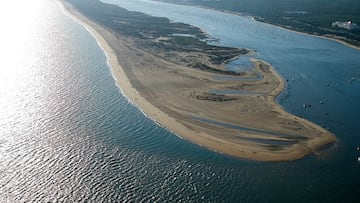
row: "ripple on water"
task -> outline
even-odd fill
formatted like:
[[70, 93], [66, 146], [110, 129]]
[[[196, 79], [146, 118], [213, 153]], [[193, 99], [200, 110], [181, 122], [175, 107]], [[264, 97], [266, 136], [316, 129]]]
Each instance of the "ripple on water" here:
[[[105, 57], [95, 42], [86, 31], [64, 16], [52, 2], [44, 0], [45, 10], [36, 13], [44, 15], [41, 19], [49, 19], [50, 26], [39, 27], [39, 32], [52, 30], [54, 26], [67, 32], [66, 36], [59, 34], [40, 41], [36, 46], [41, 46], [41, 41], [46, 41], [48, 48], [60, 50], [42, 50], [47, 53], [59, 53], [50, 56], [56, 58], [48, 61], [49, 54], [38, 55], [47, 57], [47, 63], [33, 66], [32, 78], [22, 79], [21, 88], [12, 88], [18, 92], [0, 92], [7, 97], [0, 97], [0, 102], [10, 108], [0, 107], [0, 201], [21, 202], [122, 202], [153, 201], [166, 202], [170, 201], [183, 202], [266, 201], [275, 197], [281, 197], [288, 201], [293, 197], [306, 196], [312, 193], [316, 198], [322, 190], [329, 196], [340, 193], [339, 182], [344, 183], [336, 174], [339, 170], [331, 170], [346, 165], [319, 160], [315, 164], [310, 158], [300, 162], [268, 164], [235, 160], [204, 149], [179, 138], [160, 127], [146, 117], [123, 97], [119, 92], [107, 66]], [[65, 53], [61, 46], [51, 46], [59, 43], [70, 49]], [[43, 75], [49, 78], [41, 79], [39, 83], [36, 77]], [[352, 174], [354, 170], [346, 170], [343, 175]], [[281, 194], [285, 191], [291, 194], [287, 198]], [[305, 194], [298, 188], [305, 188]], [[357, 183], [351, 182], [354, 187]]]

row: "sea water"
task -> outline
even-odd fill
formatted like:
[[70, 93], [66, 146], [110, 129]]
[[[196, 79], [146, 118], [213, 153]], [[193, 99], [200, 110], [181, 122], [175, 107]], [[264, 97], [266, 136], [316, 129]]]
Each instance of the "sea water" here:
[[[107, 64], [105, 55], [94, 39], [85, 29], [63, 13], [56, 2], [51, 0], [33, 0], [31, 5], [23, 6], [21, 18], [18, 12], [1, 12], [3, 30], [1, 38], [0, 84], [0, 202], [65, 202], [120, 202], [129, 201], [196, 202], [293, 201], [325, 201], [358, 200], [359, 170], [354, 147], [359, 141], [359, 129], [356, 124], [358, 97], [358, 82], [348, 83], [346, 79], [359, 70], [348, 64], [355, 63], [359, 52], [330, 41], [298, 35], [293, 36], [295, 41], [299, 38], [312, 44], [321, 43], [330, 50], [323, 55], [310, 48], [297, 50], [299, 57], [307, 57], [308, 66], [299, 66], [285, 55], [279, 55], [262, 52], [258, 46], [250, 47], [258, 50], [258, 57], [270, 61], [289, 81], [289, 96], [282, 104], [290, 111], [319, 123], [324, 121], [340, 139], [339, 146], [330, 153], [319, 157], [311, 156], [297, 162], [264, 163], [231, 158], [190, 143], [175, 136], [146, 117], [121, 94]], [[318, 88], [332, 100], [321, 97], [324, 105], [315, 105], [322, 95], [312, 96], [311, 92], [319, 93]], [[304, 110], [297, 105], [314, 102], [313, 108]], [[313, 70], [312, 61], [334, 66], [317, 65], [318, 70]], [[262, 24], [257, 24], [255, 28], [278, 29]], [[11, 9], [5, 6], [2, 10], [20, 9], [18, 1]], [[226, 14], [205, 10], [201, 10], [215, 16]], [[336, 57], [329, 61], [325, 56], [333, 52]], [[188, 12], [198, 8], [185, 7]], [[330, 85], [322, 85], [322, 80], [327, 81]], [[220, 36], [213, 34], [227, 44]], [[322, 111], [329, 111], [325, 117]], [[232, 35], [224, 32], [224, 36]]]

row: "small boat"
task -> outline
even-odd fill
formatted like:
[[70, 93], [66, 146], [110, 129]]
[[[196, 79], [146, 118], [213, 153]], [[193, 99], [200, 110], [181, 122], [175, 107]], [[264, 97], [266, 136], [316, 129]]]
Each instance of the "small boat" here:
[[357, 149], [357, 151], [360, 151], [360, 146], [358, 146]]
[[324, 103], [321, 99], [319, 103], [322, 104]]

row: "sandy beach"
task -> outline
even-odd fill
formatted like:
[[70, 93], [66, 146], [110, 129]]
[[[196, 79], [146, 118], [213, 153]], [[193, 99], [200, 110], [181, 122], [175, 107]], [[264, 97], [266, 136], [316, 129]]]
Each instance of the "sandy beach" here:
[[[225, 76], [220, 74], [187, 67], [179, 63], [175, 63], [176, 59], [167, 60], [140, 48], [133, 39], [119, 35], [90, 20], [67, 3], [60, 1], [64, 12], [83, 26], [92, 34], [106, 54], [111, 71], [121, 91], [128, 99], [148, 116], [164, 127], [178, 136], [214, 151], [241, 158], [259, 161], [286, 161], [299, 159], [309, 154], [317, 154], [321, 148], [331, 143], [336, 142], [336, 138], [333, 134], [317, 125], [306, 120], [290, 114], [277, 104], [275, 98], [286, 88], [283, 80], [271, 65], [263, 61], [253, 59], [254, 71], [245, 73], [240, 76]], [[203, 58], [204, 62], [208, 63], [207, 58], [201, 55], [196, 55]], [[260, 75], [260, 79], [247, 80]], [[222, 90], [222, 94], [211, 91]], [[186, 53], [181, 53], [187, 57]]]

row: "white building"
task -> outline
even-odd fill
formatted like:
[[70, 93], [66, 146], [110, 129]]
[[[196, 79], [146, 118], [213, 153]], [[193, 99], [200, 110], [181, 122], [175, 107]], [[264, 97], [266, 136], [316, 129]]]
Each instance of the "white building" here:
[[333, 22], [332, 25], [333, 27], [337, 27], [349, 30], [356, 29], [360, 28], [357, 26], [358, 25], [354, 23], [350, 20], [346, 22], [337, 21]]

